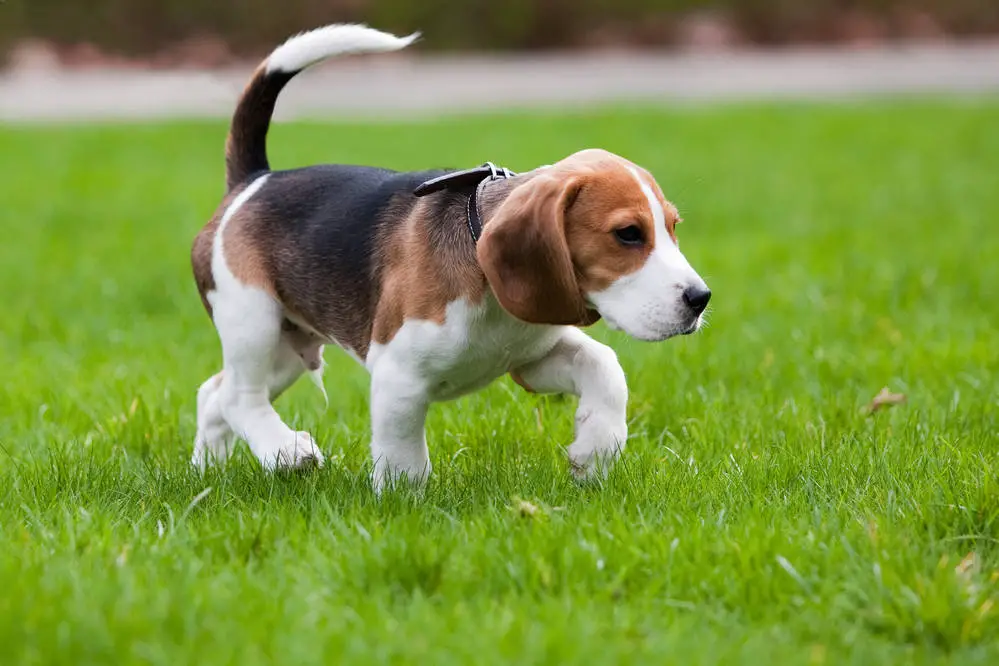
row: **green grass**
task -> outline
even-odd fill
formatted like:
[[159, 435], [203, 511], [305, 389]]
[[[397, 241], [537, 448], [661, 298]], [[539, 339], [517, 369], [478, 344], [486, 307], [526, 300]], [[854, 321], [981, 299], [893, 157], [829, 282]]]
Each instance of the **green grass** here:
[[[244, 450], [228, 468], [200, 477], [189, 469], [196, 386], [220, 365], [217, 339], [196, 295], [188, 263], [188, 244], [221, 197], [223, 124], [0, 129], [0, 282], [3, 299], [0, 356], [0, 664], [28, 664], [623, 663], [995, 663], [999, 656], [999, 303], [999, 103], [981, 102], [598, 111], [569, 117], [525, 114], [408, 125], [281, 124], [271, 132], [272, 160], [277, 167], [338, 160], [409, 168], [497, 161], [517, 170], [553, 161], [580, 147], [603, 146], [650, 168], [684, 215], [680, 244], [715, 292], [710, 327], [701, 335], [648, 346], [596, 327], [593, 334], [616, 347], [629, 378], [632, 440], [620, 464], [601, 488], [574, 486], [559, 448], [571, 440], [573, 401], [525, 395], [506, 378], [481, 393], [433, 409], [428, 427], [435, 476], [421, 496], [396, 492], [377, 502], [367, 486], [366, 374], [337, 350], [327, 350], [330, 406], [304, 381], [278, 402], [281, 414], [318, 437], [332, 464], [309, 476], [267, 476]], [[868, 417], [860, 410], [884, 385], [909, 396], [907, 403]]]

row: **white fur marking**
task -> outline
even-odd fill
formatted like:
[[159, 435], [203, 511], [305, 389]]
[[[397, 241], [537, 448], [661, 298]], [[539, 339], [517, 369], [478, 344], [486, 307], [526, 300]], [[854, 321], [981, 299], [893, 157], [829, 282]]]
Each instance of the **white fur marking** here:
[[667, 243], [672, 245], [673, 243], [666, 227], [665, 212], [660, 202], [650, 186], [641, 177], [637, 170], [629, 166], [629, 169], [636, 180], [649, 203], [650, 209], [653, 217], [655, 238], [655, 248], [659, 249], [661, 245]]
[[328, 58], [340, 55], [389, 52], [400, 50], [408, 46], [418, 39], [419, 32], [402, 38], [358, 24], [333, 24], [293, 36], [272, 52], [267, 61], [267, 73], [278, 71], [289, 73], [297, 72]]

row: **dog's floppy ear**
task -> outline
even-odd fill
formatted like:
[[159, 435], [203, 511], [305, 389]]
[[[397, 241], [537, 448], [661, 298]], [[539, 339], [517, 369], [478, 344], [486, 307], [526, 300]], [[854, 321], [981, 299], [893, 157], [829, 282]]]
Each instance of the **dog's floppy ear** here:
[[587, 308], [577, 281], [566, 236], [566, 216], [582, 185], [583, 177], [543, 172], [514, 189], [489, 220], [477, 245], [477, 256], [489, 284], [502, 307], [518, 319], [531, 323], [561, 325], [590, 325], [599, 319], [599, 314]]

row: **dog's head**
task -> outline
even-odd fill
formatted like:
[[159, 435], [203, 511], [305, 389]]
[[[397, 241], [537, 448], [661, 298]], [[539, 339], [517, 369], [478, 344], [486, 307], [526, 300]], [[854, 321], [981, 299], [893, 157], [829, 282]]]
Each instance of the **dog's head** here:
[[614, 154], [599, 150], [585, 150], [534, 173], [516, 187], [489, 218], [477, 248], [479, 261], [500, 304], [515, 317], [533, 323], [587, 325], [602, 317], [611, 325], [640, 340], [657, 341], [679, 334], [693, 333], [700, 327], [710, 291], [679, 250], [675, 234], [679, 214], [647, 171]]

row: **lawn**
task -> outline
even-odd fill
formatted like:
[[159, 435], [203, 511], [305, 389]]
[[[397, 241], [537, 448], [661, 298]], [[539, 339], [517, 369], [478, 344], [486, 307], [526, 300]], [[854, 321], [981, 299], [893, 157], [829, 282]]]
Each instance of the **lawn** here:
[[[474, 165], [488, 159], [522, 170], [592, 145], [618, 152], [651, 169], [684, 216], [680, 245], [714, 290], [710, 326], [701, 334], [652, 346], [596, 326], [592, 333], [616, 348], [629, 379], [631, 439], [621, 462], [601, 488], [573, 484], [560, 448], [572, 439], [573, 400], [527, 395], [506, 378], [478, 394], [432, 409], [428, 433], [435, 476], [422, 494], [393, 493], [378, 501], [367, 486], [367, 376], [337, 349], [327, 349], [329, 408], [305, 380], [278, 401], [279, 412], [316, 435], [331, 464], [314, 474], [268, 476], [245, 450], [226, 468], [200, 476], [189, 468], [196, 388], [220, 363], [217, 339], [195, 291], [187, 257], [191, 240], [221, 196], [224, 123], [0, 129], [0, 295], [0, 588], [0, 664], [280, 664], [375, 663], [468, 664], [999, 663], [999, 121], [999, 102], [979, 101], [608, 110], [566, 115], [518, 114], [410, 124], [281, 124], [270, 133], [276, 167], [335, 160], [407, 168]], [[862, 409], [884, 386], [908, 399], [869, 416]]]

